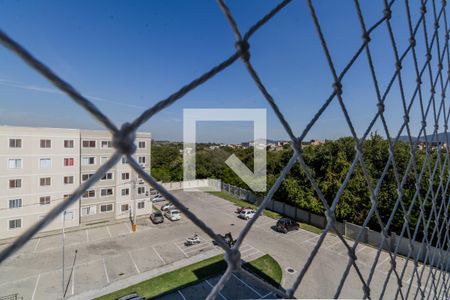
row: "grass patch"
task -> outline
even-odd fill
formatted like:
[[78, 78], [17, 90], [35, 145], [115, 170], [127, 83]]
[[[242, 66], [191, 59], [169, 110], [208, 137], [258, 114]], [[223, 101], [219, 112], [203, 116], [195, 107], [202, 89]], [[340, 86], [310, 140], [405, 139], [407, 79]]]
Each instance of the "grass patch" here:
[[300, 228], [307, 231], [318, 234], [322, 234], [323, 230], [319, 228], [309, 224], [304, 223], [300, 223]]
[[271, 284], [276, 287], [280, 287], [282, 278], [282, 270], [279, 264], [274, 258], [269, 255], [265, 255], [246, 264], [242, 267], [251, 272], [260, 278]]
[[159, 276], [139, 283], [126, 288], [98, 298], [97, 300], [117, 299], [124, 296], [134, 293], [146, 298], [151, 298], [174, 289], [176, 289], [193, 283], [198, 280], [214, 275], [223, 271], [226, 269], [226, 263], [223, 259], [223, 255], [218, 255], [194, 264], [163, 274]]
[[[175, 290], [179, 289], [192, 284], [198, 281], [215, 275], [225, 271], [227, 264], [223, 259], [223, 255], [218, 255], [194, 264], [163, 274], [159, 276], [139, 283], [113, 293], [96, 298], [96, 300], [114, 300], [133, 293], [137, 293], [140, 297], [150, 298]], [[265, 255], [255, 260], [243, 265], [243, 267], [267, 282], [275, 286], [280, 287], [282, 276], [282, 272], [281, 268], [275, 259], [268, 255]]]
[[[254, 209], [258, 208], [257, 207], [257, 205], [252, 204], [235, 196], [222, 191], [220, 192], [207, 192], [218, 197], [222, 198], [235, 204], [238, 206], [242, 207], [246, 207]], [[319, 228], [309, 224], [303, 223], [299, 223], [301, 229], [317, 234], [322, 234], [323, 230]], [[264, 210], [264, 215], [271, 218], [276, 219], [278, 219], [284, 217], [280, 214], [267, 209]]]

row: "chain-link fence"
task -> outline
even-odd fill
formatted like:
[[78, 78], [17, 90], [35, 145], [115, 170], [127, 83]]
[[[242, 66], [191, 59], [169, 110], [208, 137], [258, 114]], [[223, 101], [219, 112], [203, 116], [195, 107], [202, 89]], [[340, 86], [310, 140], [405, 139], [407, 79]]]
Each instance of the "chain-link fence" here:
[[[326, 226], [292, 286], [280, 290], [262, 282], [270, 290], [290, 299], [301, 285], [328, 233], [333, 230], [348, 251], [348, 261], [344, 272], [338, 280], [339, 284], [333, 296], [339, 297], [351, 269], [355, 271], [361, 283], [363, 298], [371, 298], [371, 285], [380, 254], [389, 239], [389, 229], [395, 214], [402, 214], [404, 222], [399, 238], [405, 237], [412, 241], [416, 239], [418, 232], [422, 231], [425, 252], [431, 244], [440, 250], [438, 255], [424, 255], [424, 264], [434, 262], [426, 274], [424, 268], [418, 270], [418, 256], [409, 255], [403, 268], [396, 266], [398, 247], [388, 250], [391, 265], [382, 285], [382, 290], [377, 292], [380, 297], [384, 297], [391, 275], [396, 279], [396, 298], [450, 298], [449, 275], [445, 270], [449, 267], [440, 263], [443, 256], [449, 255], [449, 201], [448, 188], [450, 181], [449, 170], [448, 130], [449, 106], [445, 100], [450, 75], [449, 33], [446, 10], [447, 1], [421, 0], [417, 19], [413, 19], [409, 1], [405, 0], [406, 20], [407, 36], [396, 37], [393, 30], [392, 20], [397, 1], [382, 0], [384, 10], [373, 24], [367, 24], [358, 0], [353, 1], [362, 33], [361, 44], [344, 67], [339, 72], [330, 53], [328, 43], [322, 31], [322, 22], [316, 13], [315, 5], [312, 0], [307, 0], [307, 5], [333, 79], [330, 94], [300, 135], [296, 135], [251, 62], [250, 55], [250, 43], [254, 34], [264, 26], [282, 10], [288, 9], [289, 0], [282, 1], [242, 34], [230, 10], [223, 0], [218, 0], [218, 4], [229, 23], [236, 40], [236, 51], [229, 57], [157, 104], [143, 112], [137, 119], [118, 128], [85, 97], [5, 33], [0, 31], [0, 42], [91, 114], [111, 132], [116, 153], [91, 178], [77, 188], [69, 198], [52, 209], [47, 216], [34, 225], [0, 253], [0, 263], [20, 248], [30, 239], [71, 205], [124, 155], [133, 169], [148, 183], [179, 208], [181, 212], [223, 248], [228, 268], [211, 292], [208, 298], [215, 298], [234, 272], [239, 272], [256, 280], [255, 276], [241, 268], [240, 247], [258, 217], [269, 202], [294, 164], [298, 162], [325, 209]], [[274, 112], [292, 141], [293, 154], [290, 160], [268, 192], [254, 217], [243, 228], [235, 245], [231, 248], [205, 223], [192, 212], [179, 200], [142, 169], [132, 156], [135, 150], [135, 131], [156, 114], [237, 61], [240, 57], [250, 76]], [[305, 160], [301, 145], [307, 134], [333, 101], [338, 103], [356, 145], [356, 154], [349, 170], [333, 199], [326, 199]], [[363, 234], [361, 229], [352, 245], [336, 229], [335, 209], [356, 167], [361, 169], [369, 190], [371, 207], [361, 228], [366, 228], [369, 221], [374, 217], [381, 229], [379, 249], [368, 275], [364, 277], [358, 266], [356, 249]], [[366, 56], [376, 95], [377, 112], [362, 136], [358, 137], [348, 112], [343, 93], [343, 80], [358, 58]], [[381, 175], [373, 183], [366, 167], [362, 145], [377, 121], [381, 121], [389, 144], [389, 158]], [[387, 30], [395, 63], [392, 67], [392, 74], [385, 89], [381, 88], [371, 49], [371, 36], [379, 30]], [[380, 216], [377, 197], [384, 178], [391, 168], [395, 176], [398, 196], [387, 221]], [[397, 133], [391, 132], [384, 117], [385, 100], [397, 84], [404, 115], [402, 125]], [[396, 167], [395, 147], [403, 131], [406, 131], [410, 148], [409, 160], [403, 177]], [[412, 59], [416, 82], [412, 89], [411, 97], [406, 97], [402, 66], [406, 58]], [[405, 178], [411, 171], [415, 175], [416, 189], [408, 208], [403, 203]], [[420, 106], [420, 133], [413, 139], [410, 126], [410, 114], [413, 105]], [[406, 264], [411, 261], [414, 266], [413, 276], [417, 281], [417, 288], [413, 288], [411, 279], [407, 288], [403, 286]], [[420, 205], [419, 221], [411, 233], [410, 216], [414, 205]], [[439, 179], [436, 187], [431, 180], [425, 192], [420, 188], [426, 171]], [[445, 130], [445, 147], [430, 147], [436, 141], [439, 127]], [[422, 138], [425, 142], [425, 160], [419, 164], [416, 154], [417, 147]], [[399, 39], [408, 41], [407, 47], [402, 52], [398, 45]], [[423, 45], [418, 47], [418, 30], [423, 33]], [[419, 64], [418, 55], [426, 55], [424, 64]], [[427, 135], [427, 129], [433, 127], [431, 140]], [[433, 28], [428, 27], [427, 18], [434, 24]], [[438, 154], [434, 160], [429, 159], [433, 152]], [[424, 89], [424, 82], [428, 82], [430, 90]], [[432, 124], [426, 124], [431, 113]], [[431, 206], [430, 210], [425, 209], [426, 204]]]

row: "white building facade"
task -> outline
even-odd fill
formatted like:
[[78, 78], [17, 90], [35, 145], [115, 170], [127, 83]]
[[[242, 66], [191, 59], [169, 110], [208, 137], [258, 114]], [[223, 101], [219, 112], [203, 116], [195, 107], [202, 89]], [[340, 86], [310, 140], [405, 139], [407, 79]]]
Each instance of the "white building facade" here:
[[[43, 217], [56, 205], [65, 200], [78, 186], [89, 178], [113, 153], [111, 134], [106, 131], [47, 128], [0, 126], [0, 206], [0, 239], [18, 236]], [[136, 174], [123, 159], [109, 171], [62, 215], [46, 227], [44, 231], [62, 229], [63, 221], [66, 228], [84, 224], [129, 217], [136, 213], [137, 216], [151, 213], [150, 188]], [[135, 156], [146, 172], [150, 172], [151, 133], [137, 133], [136, 143], [137, 147]]]

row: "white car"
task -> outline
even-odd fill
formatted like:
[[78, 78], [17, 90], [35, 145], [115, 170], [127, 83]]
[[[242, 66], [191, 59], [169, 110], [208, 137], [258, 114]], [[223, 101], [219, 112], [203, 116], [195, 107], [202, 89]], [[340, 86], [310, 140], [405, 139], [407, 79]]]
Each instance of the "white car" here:
[[158, 194], [152, 199], [153, 204], [154, 203], [158, 202], [162, 202], [166, 200], [162, 195]]
[[177, 209], [169, 209], [171, 210], [167, 210], [164, 214], [166, 217], [167, 218], [172, 221], [176, 221], [181, 219], [181, 214], [179, 210]]
[[162, 211], [166, 211], [169, 210], [174, 209], [176, 208], [174, 204], [170, 203], [166, 203], [168, 204], [163, 205], [161, 208]]
[[255, 210], [251, 209], [246, 209], [242, 210], [238, 216], [239, 218], [243, 219], [248, 220], [254, 216], [255, 212]]

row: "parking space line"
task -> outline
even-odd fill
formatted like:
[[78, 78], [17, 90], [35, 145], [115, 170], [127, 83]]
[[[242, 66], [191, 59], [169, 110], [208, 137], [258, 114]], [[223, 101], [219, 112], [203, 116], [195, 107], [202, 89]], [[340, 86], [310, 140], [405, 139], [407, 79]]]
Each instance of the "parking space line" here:
[[152, 247], [152, 248], [159, 258], [163, 263], [163, 264], [167, 264], [166, 263], [159, 253], [157, 251], [155, 248], [156, 247]]
[[104, 269], [108, 285], [110, 282], [106, 266], [105, 260], [106, 259], [102, 258]]
[[260, 298], [263, 299], [264, 299], [274, 293], [272, 292], [270, 292], [265, 295]]
[[[215, 287], [207, 280], [204, 281], [213, 289]], [[228, 300], [220, 291], [219, 294], [224, 300]]]
[[184, 299], [182, 300], [188, 300], [186, 298], [180, 290], [178, 290], [179, 295]]
[[136, 270], [139, 275], [141, 273], [132, 255], [130, 251], [127, 251], [129, 255]]
[[178, 244], [173, 243], [184, 255], [184, 256], [188, 258], [189, 256], [185, 253], [183, 249], [177, 245]]
[[86, 231], [86, 239], [88, 243], [89, 241], [89, 236], [87, 228], [85, 231]]
[[124, 224], [127, 229], [129, 232], [130, 233], [132, 233], [132, 230], [128, 223], [129, 222], [125, 222], [121, 224]]
[[33, 253], [36, 253], [38, 247], [41, 239], [39, 238], [37, 241], [37, 242], [34, 248]]
[[110, 238], [112, 238], [111, 232], [110, 231], [109, 226], [106, 226], [106, 228]]
[[248, 288], [258, 295], [260, 298], [262, 295], [250, 286], [245, 282], [238, 277], [234, 274], [231, 275], [237, 279]]
[[[339, 240], [326, 247], [324, 248], [329, 249], [334, 246], [338, 244], [339, 243], [343, 243], [341, 242], [343, 241]], [[343, 246], [345, 247], [344, 244]]]
[[41, 274], [40, 273], [37, 277], [37, 278], [34, 289], [32, 295], [31, 300], [34, 300], [36, 292], [40, 278]]

